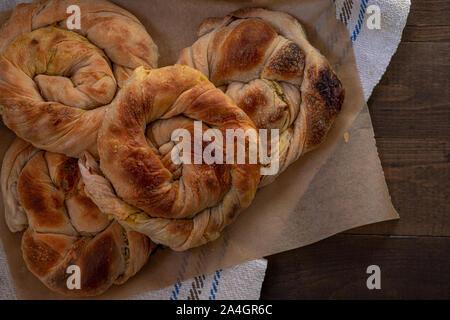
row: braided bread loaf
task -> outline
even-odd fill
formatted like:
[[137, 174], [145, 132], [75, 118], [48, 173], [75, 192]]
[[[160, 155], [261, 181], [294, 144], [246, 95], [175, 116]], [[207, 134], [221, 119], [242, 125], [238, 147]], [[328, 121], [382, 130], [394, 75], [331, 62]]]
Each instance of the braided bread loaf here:
[[[176, 65], [159, 69], [149, 70], [142, 67], [136, 69], [107, 111], [99, 133], [98, 146], [101, 167], [88, 155], [80, 159], [80, 167], [86, 186], [86, 192], [102, 211], [115, 216], [121, 223], [150, 237], [154, 242], [163, 244], [175, 250], [185, 250], [216, 239], [222, 230], [233, 221], [241, 211], [249, 206], [254, 197], [260, 176], [259, 165], [246, 162], [242, 164], [192, 163], [174, 163], [171, 154], [178, 144], [170, 139], [175, 129], [183, 128], [192, 133], [194, 129], [194, 120], [202, 121], [202, 132], [211, 127], [225, 134], [227, 129], [252, 129], [256, 133], [254, 125], [247, 115], [198, 71], [185, 66]], [[194, 153], [203, 154], [205, 147], [204, 143], [200, 150], [185, 151], [189, 157]], [[248, 156], [249, 140], [240, 142]], [[227, 159], [227, 150], [223, 149], [223, 159]], [[223, 140], [220, 144], [225, 147]]]
[[285, 13], [256, 8], [246, 8], [231, 13], [223, 19], [215, 18], [206, 19], [201, 25], [198, 33], [200, 38], [191, 46], [181, 51], [178, 62], [198, 69], [235, 101], [238, 106], [245, 111], [259, 129], [279, 129], [279, 157], [271, 161], [278, 161], [279, 170], [277, 175], [262, 175], [260, 186], [268, 184], [303, 154], [313, 149], [322, 142], [340, 110], [344, 99], [344, 92], [342, 85], [324, 56], [308, 42], [303, 28], [295, 18]]
[[[142, 65], [153, 68], [157, 66], [157, 48], [141, 23], [132, 14], [109, 2], [102, 0], [43, 0], [17, 6], [9, 19], [0, 31], [0, 105], [4, 123], [20, 137], [41, 149], [76, 157], [86, 150], [96, 154], [96, 145], [97, 133], [105, 111], [105, 107], [114, 97], [117, 89], [135, 68]], [[68, 6], [78, 5], [81, 12], [81, 29], [72, 31], [67, 30]]]
[[[7, 152], [2, 165], [1, 180], [2, 192], [6, 208], [5, 215], [8, 227], [14, 232], [26, 229], [22, 238], [22, 251], [27, 268], [50, 289], [63, 294], [75, 296], [89, 296], [101, 294], [113, 284], [122, 284], [142, 268], [155, 246], [148, 238], [134, 231], [128, 231], [100, 211], [84, 192], [84, 185], [77, 164], [77, 159], [67, 157], [63, 155], [39, 150], [21, 139], [16, 139]], [[78, 266], [80, 271], [80, 288], [70, 290], [66, 282], [69, 276], [66, 271], [70, 265]]]

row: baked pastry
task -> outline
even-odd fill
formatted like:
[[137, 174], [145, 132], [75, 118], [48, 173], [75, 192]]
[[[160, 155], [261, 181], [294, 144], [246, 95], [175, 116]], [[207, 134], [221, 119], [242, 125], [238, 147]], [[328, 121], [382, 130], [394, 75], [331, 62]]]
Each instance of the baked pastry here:
[[[0, 31], [0, 104], [3, 122], [20, 137], [41, 149], [77, 157], [86, 149], [95, 154], [97, 133], [105, 110], [105, 105], [109, 104], [115, 95], [117, 89], [135, 68], [142, 65], [151, 68], [157, 67], [157, 48], [153, 41], [137, 18], [125, 10], [109, 2], [102, 0], [43, 0], [28, 4], [21, 4], [16, 7], [11, 16]], [[72, 15], [66, 12], [69, 7], [76, 5], [80, 8], [81, 19], [79, 30], [67, 30], [67, 18]]]
[[[25, 230], [21, 246], [25, 262], [29, 270], [53, 291], [72, 296], [91, 296], [101, 294], [113, 284], [122, 284], [142, 268], [155, 246], [147, 237], [134, 231], [127, 231], [118, 223], [100, 211], [84, 192], [84, 185], [77, 164], [77, 159], [67, 157], [63, 155], [40, 150], [20, 139], [16, 139], [7, 152], [2, 165], [1, 178], [2, 192], [6, 209], [5, 216], [8, 227], [14, 232]], [[80, 289], [69, 289], [67, 282], [70, 275], [67, 268], [72, 265], [78, 266], [80, 273]]]
[[235, 101], [237, 105], [247, 113], [259, 129], [279, 129], [279, 156], [274, 158], [269, 165], [279, 167], [278, 174], [262, 176], [260, 187], [269, 183], [302, 155], [318, 146], [325, 138], [342, 106], [344, 98], [344, 88], [325, 57], [309, 43], [302, 27], [295, 18], [286, 13], [256, 8], [246, 8], [231, 13], [224, 18], [208, 18], [200, 25], [198, 33], [199, 38], [192, 46], [181, 50], [178, 62], [198, 69]]
[[[222, 132], [224, 138], [226, 130], [256, 130], [248, 116], [198, 71], [186, 66], [176, 65], [152, 70], [141, 67], [136, 69], [107, 111], [99, 135], [98, 144], [100, 167], [87, 153], [79, 162], [86, 188], [86, 192], [102, 211], [115, 216], [121, 224], [147, 235], [155, 242], [168, 246], [175, 250], [185, 250], [218, 238], [222, 230], [233, 221], [241, 211], [249, 206], [254, 197], [260, 176], [258, 164], [245, 161], [241, 165], [238, 160], [228, 164], [199, 162], [199, 164], [173, 161], [173, 151], [181, 143], [172, 141], [173, 130], [182, 128], [195, 135], [195, 120], [202, 121], [201, 134], [209, 128]], [[257, 143], [257, 135], [237, 143], [236, 147], [243, 146], [248, 157], [250, 143]], [[195, 152], [204, 154], [205, 144], [200, 143], [201, 150], [193, 151], [184, 150], [189, 160]], [[222, 141], [223, 160], [231, 154], [226, 149], [226, 142]]]

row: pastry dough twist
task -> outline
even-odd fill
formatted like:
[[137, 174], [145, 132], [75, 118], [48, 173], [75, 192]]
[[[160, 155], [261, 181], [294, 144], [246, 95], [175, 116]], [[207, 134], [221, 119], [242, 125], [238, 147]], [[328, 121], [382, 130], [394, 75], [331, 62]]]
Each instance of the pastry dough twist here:
[[303, 154], [318, 146], [325, 138], [342, 106], [344, 98], [344, 91], [341, 83], [324, 56], [308, 42], [303, 28], [295, 18], [285, 13], [256, 8], [247, 8], [233, 12], [223, 19], [215, 18], [206, 19], [199, 28], [199, 38], [192, 46], [181, 50], [178, 62], [198, 69], [235, 101], [237, 105], [247, 113], [259, 129], [279, 129], [279, 157], [271, 161], [278, 161], [279, 174], [262, 176], [260, 186], [267, 185]]
[[[254, 197], [259, 179], [259, 165], [246, 162], [242, 164], [205, 164], [185, 163], [177, 164], [172, 161], [172, 151], [176, 144], [172, 141], [171, 136], [175, 129], [183, 128], [194, 134], [194, 120], [202, 121], [204, 131], [209, 127], [221, 131], [224, 138], [228, 129], [252, 130], [256, 133], [254, 125], [247, 115], [198, 71], [186, 66], [177, 65], [159, 69], [149, 70], [142, 67], [136, 69], [107, 111], [99, 133], [98, 146], [100, 161], [100, 168], [89, 154], [80, 159], [80, 168], [86, 184], [86, 192], [102, 211], [114, 215], [123, 225], [148, 235], [154, 242], [163, 244], [175, 250], [185, 250], [216, 239], [222, 230], [233, 221], [241, 211], [249, 206]], [[251, 136], [244, 145], [247, 156]], [[223, 159], [228, 159], [225, 147]]]
[[[113, 284], [122, 284], [142, 268], [155, 246], [147, 237], [134, 231], [127, 231], [115, 221], [111, 221], [87, 196], [84, 191], [84, 184], [79, 171], [76, 159], [59, 154], [39, 150], [21, 139], [16, 139], [7, 152], [3, 162], [1, 178], [1, 185], [6, 211], [5, 217], [9, 228], [14, 232], [26, 229], [22, 239], [22, 246], [23, 257], [29, 270], [51, 289], [62, 294], [77, 296], [89, 296], [101, 294]], [[67, 268], [72, 265], [80, 267], [80, 289], [70, 290], [67, 285]]]
[[[79, 0], [43, 0], [28, 4], [22, 4], [16, 7], [9, 19], [0, 31], [0, 104], [4, 123], [18, 135], [38, 148], [77, 157], [85, 150], [96, 154], [96, 138], [106, 107], [115, 95], [117, 85], [121, 86], [123, 82], [135, 68], [142, 65], [153, 68], [157, 66], [157, 48], [141, 23], [130, 13], [107, 1]], [[78, 5], [81, 12], [81, 30], [67, 31], [67, 8], [72, 5]]]

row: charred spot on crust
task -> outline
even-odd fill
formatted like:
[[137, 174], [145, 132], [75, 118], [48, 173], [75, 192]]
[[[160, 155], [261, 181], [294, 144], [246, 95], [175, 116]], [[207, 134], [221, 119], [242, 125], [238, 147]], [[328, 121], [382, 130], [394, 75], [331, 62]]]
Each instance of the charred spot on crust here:
[[311, 83], [311, 89], [305, 93], [305, 100], [308, 106], [309, 117], [307, 117], [308, 127], [310, 131], [307, 137], [306, 148], [310, 150], [320, 144], [323, 140], [333, 123], [335, 118], [341, 109], [344, 99], [344, 90], [340, 81], [329, 66], [328, 66], [317, 71], [312, 67], [308, 72], [308, 77]]
[[35, 45], [39, 44], [39, 41], [37, 39], [33, 38], [31, 41], [32, 46], [33, 45]]
[[344, 90], [342, 86], [341, 82], [337, 77], [335, 73], [330, 69], [332, 68], [327, 67], [319, 71], [317, 77], [313, 77], [311, 70], [309, 76], [312, 81], [312, 84], [314, 88], [319, 94], [321, 98], [324, 103], [326, 108], [331, 114], [335, 114], [340, 111], [344, 100]]
[[59, 169], [59, 174], [62, 180], [58, 181], [60, 187], [64, 193], [68, 193], [68, 192], [72, 191], [78, 182], [80, 177], [80, 173], [78, 167], [78, 163], [77, 159], [73, 158], [67, 158], [58, 169]]
[[305, 61], [305, 56], [302, 50], [293, 42], [289, 42], [283, 45], [279, 51], [272, 57], [266, 67], [270, 73], [276, 74], [281, 76], [286, 79], [292, 78], [302, 73], [304, 69]]

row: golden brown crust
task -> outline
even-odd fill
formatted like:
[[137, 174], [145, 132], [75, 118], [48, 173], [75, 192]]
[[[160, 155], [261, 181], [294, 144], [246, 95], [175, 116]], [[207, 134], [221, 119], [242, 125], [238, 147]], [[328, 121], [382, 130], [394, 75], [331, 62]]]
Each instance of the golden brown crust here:
[[[217, 86], [225, 85], [225, 91], [250, 117], [259, 129], [280, 129], [280, 141], [279, 174], [303, 154], [318, 146], [325, 138], [340, 110], [344, 99], [344, 90], [341, 83], [326, 59], [308, 41], [301, 25], [295, 18], [285, 13], [258, 8], [243, 8], [231, 13], [220, 21], [216, 18], [206, 20], [200, 27], [199, 38], [192, 46], [181, 51], [178, 62], [195, 68], [203, 72]], [[262, 176], [260, 186], [266, 185], [274, 180], [277, 175]]]
[[285, 80], [286, 81], [292, 79], [301, 75], [304, 69], [305, 60], [305, 56], [302, 50], [293, 42], [286, 42], [280, 47], [278, 52], [271, 57], [266, 65], [262, 74], [263, 78], [277, 80], [281, 81]]
[[310, 82], [311, 89], [306, 92], [305, 97], [307, 109], [307, 127], [311, 128], [312, 134], [307, 135], [305, 143], [305, 150], [311, 150], [323, 141], [329, 129], [330, 125], [334, 120], [341, 109], [344, 98], [344, 90], [338, 78], [328, 65], [322, 68], [312, 67], [308, 70], [307, 75]]
[[[29, 229], [24, 234], [22, 241], [22, 248], [24, 255], [24, 259], [28, 267], [36, 276], [41, 277], [46, 276], [51, 270], [51, 269], [61, 261], [65, 252], [72, 244], [69, 239], [64, 239], [64, 236], [56, 236], [52, 239], [44, 239], [48, 241], [43, 241], [35, 237], [40, 236]], [[58, 250], [53, 249], [47, 242], [52, 242], [53, 246], [58, 248]], [[60, 250], [62, 246], [64, 249]]]
[[217, 85], [225, 83], [237, 73], [243, 73], [251, 70], [260, 65], [265, 60], [266, 52], [277, 36], [274, 30], [266, 23], [262, 21], [254, 19], [255, 20], [244, 20], [235, 26], [232, 31], [226, 30], [228, 33], [224, 40], [220, 36], [222, 31], [217, 33], [213, 41], [212, 50], [218, 51], [215, 63], [215, 67], [210, 80]]
[[[211, 84], [200, 72], [188, 67], [177, 65], [153, 70], [137, 68], [106, 113], [99, 135], [98, 145], [101, 171], [97, 169], [95, 163], [86, 158], [81, 160], [80, 167], [86, 186], [86, 192], [103, 211], [114, 215], [125, 225], [147, 235], [154, 241], [171, 247], [176, 250], [184, 250], [217, 238], [223, 228], [234, 220], [238, 213], [249, 206], [254, 196], [259, 178], [259, 166], [246, 164], [184, 164], [180, 167], [172, 163], [170, 153], [174, 145], [170, 137], [175, 128], [184, 128], [193, 133], [193, 120], [202, 121], [204, 130], [210, 128], [218, 129], [225, 139], [227, 129], [255, 129], [254, 124], [229, 98]], [[248, 155], [248, 144], [245, 151]]]
[[13, 232], [23, 231], [28, 225], [26, 214], [22, 207], [17, 201], [17, 180], [23, 168], [28, 162], [31, 157], [39, 151], [28, 143], [21, 139], [15, 139], [5, 154], [3, 160], [1, 174], [1, 185], [3, 200], [6, 209], [5, 214], [5, 218], [8, 228]]
[[28, 216], [29, 223], [33, 225], [35, 230], [39, 232], [49, 232], [61, 230], [68, 234], [73, 235], [77, 234], [72, 227], [68, 217], [65, 212], [64, 203], [65, 198], [64, 193], [57, 188], [52, 182], [49, 175], [43, 152], [39, 152], [32, 158], [31, 158], [22, 171], [18, 181], [17, 187], [19, 200]]
[[[157, 48], [141, 23], [131, 14], [108, 1], [78, 0], [43, 0], [28, 4], [23, 4], [16, 7], [10, 18], [1, 29], [0, 44], [0, 102], [4, 123], [18, 135], [38, 148], [73, 156], [80, 156], [85, 149], [96, 154], [96, 138], [105, 110], [105, 105], [111, 102], [116, 92], [117, 86], [121, 86], [133, 69], [142, 65], [153, 68], [157, 66]], [[65, 11], [70, 5], [79, 5], [81, 12], [81, 29], [76, 33], [67, 29], [66, 19], [71, 15]]]
[[[22, 249], [24, 260], [29, 270], [39, 278], [50, 289], [63, 294], [75, 296], [88, 296], [101, 294], [114, 283], [123, 283], [141, 269], [156, 246], [147, 236], [126, 230], [118, 223], [110, 220], [87, 196], [84, 190], [84, 183], [78, 168], [77, 159], [69, 158], [63, 155], [44, 151], [30, 152], [29, 144], [17, 139], [6, 154], [2, 169], [2, 189], [8, 192], [7, 199], [11, 199], [6, 205], [6, 216], [11, 209], [20, 207], [26, 215], [28, 227], [22, 238]], [[81, 289], [68, 290], [67, 281], [69, 276], [67, 270], [70, 265], [79, 266], [81, 275]], [[20, 163], [20, 169], [16, 169], [16, 163]]]

